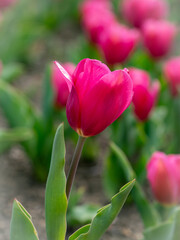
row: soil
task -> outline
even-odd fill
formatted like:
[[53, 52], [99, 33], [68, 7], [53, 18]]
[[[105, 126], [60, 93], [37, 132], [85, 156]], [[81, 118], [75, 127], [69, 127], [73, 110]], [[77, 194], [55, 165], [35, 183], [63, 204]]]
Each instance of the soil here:
[[[46, 240], [45, 225], [44, 202], [45, 184], [39, 183], [34, 179], [30, 162], [19, 145], [15, 145], [6, 153], [0, 156], [0, 240], [8, 240], [9, 238], [10, 223], [13, 200], [17, 198], [32, 216], [33, 222], [37, 229], [40, 239]], [[46, 46], [41, 48], [43, 54], [39, 57], [42, 61], [36, 64], [36, 69], [32, 71], [32, 69], [14, 83], [14, 85], [30, 96], [37, 109], [40, 104], [42, 77], [45, 65], [45, 64], [50, 58], [46, 55], [50, 56], [52, 52], [52, 55], [55, 60], [55, 54], [63, 55], [63, 53], [59, 53], [54, 46], [58, 45], [60, 40], [62, 44], [68, 45], [67, 37], [70, 41], [74, 40], [73, 32], [70, 33], [68, 30], [64, 32], [64, 36], [59, 36], [49, 42], [49, 48]], [[90, 166], [86, 164], [80, 164], [75, 181], [76, 187], [85, 187], [85, 192], [82, 200], [82, 204], [86, 202], [91, 203], [95, 203], [103, 206], [109, 202], [104, 193], [101, 180], [102, 164], [104, 149], [106, 141], [105, 135], [101, 134], [99, 138], [102, 143], [103, 143], [97, 160], [98, 164]], [[126, 204], [123, 208], [121, 213], [102, 238], [104, 240], [138, 240], [142, 239], [143, 226], [139, 215], [134, 205]], [[7, 125], [0, 111], [0, 126], [3, 127]], [[50, 51], [52, 45], [55, 52]], [[66, 157], [69, 159], [71, 154]]]

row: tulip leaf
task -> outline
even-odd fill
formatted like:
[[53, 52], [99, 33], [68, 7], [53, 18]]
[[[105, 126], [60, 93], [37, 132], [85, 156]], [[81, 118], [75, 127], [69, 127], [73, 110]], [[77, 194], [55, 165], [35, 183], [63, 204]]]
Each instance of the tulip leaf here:
[[[132, 191], [132, 196], [136, 204], [140, 214], [141, 214], [142, 219], [145, 226], [145, 227], [149, 227], [154, 226], [159, 223], [160, 219], [160, 217], [158, 213], [151, 203], [148, 200], [145, 195], [143, 190], [137, 180], [136, 182], [134, 188]], [[126, 176], [126, 180], [129, 181], [130, 181], [134, 178], [136, 178], [136, 175], [132, 167], [123, 151], [115, 144], [112, 142], [110, 146], [113, 153], [116, 154], [119, 159], [119, 161], [121, 168], [124, 173], [124, 176]]]
[[29, 128], [23, 128], [17, 127], [19, 128], [9, 129], [0, 129], [0, 153], [1, 153], [7, 150], [11, 147], [13, 143], [16, 143], [20, 141], [24, 141], [28, 140], [32, 138], [34, 134], [33, 133]]
[[0, 105], [11, 127], [33, 127], [36, 119], [36, 115], [33, 108], [32, 107], [24, 95], [20, 92], [8, 84], [4, 82], [0, 81]]
[[160, 224], [154, 227], [146, 229], [144, 232], [144, 240], [179, 240], [180, 232], [180, 227], [179, 229], [180, 223], [180, 208], [177, 208], [175, 212], [173, 217], [172, 217], [167, 221]]
[[98, 210], [97, 214], [96, 214], [89, 227], [88, 225], [82, 228], [70, 236], [69, 240], [99, 240], [104, 233], [113, 221], [120, 211], [126, 200], [126, 199], [135, 183], [135, 179], [121, 188], [119, 192], [111, 199], [111, 203]]
[[29, 128], [17, 127], [19, 128], [9, 129], [0, 129], [0, 143], [1, 141], [6, 142], [15, 142], [28, 140], [32, 138], [34, 134], [33, 135], [33, 130], [32, 132]]
[[10, 240], [25, 240], [23, 239], [30, 240], [37, 240], [39, 239], [37, 233], [37, 232], [32, 222], [31, 216], [29, 214], [21, 204], [16, 200], [14, 200], [13, 207], [11, 222], [10, 231]]
[[66, 216], [67, 208], [66, 185], [66, 178], [64, 170], [65, 160], [65, 153], [64, 132], [64, 128], [62, 123], [57, 130], [54, 141], [52, 153], [51, 163], [48, 177], [46, 186], [45, 201], [46, 228], [47, 236], [47, 240], [64, 240], [66, 232]]
[[2, 73], [1, 72], [1, 77], [2, 81], [9, 82], [11, 82], [15, 80], [21, 75], [22, 75], [22, 74], [24, 70], [22, 64], [18, 63], [13, 63], [3, 66]]
[[80, 228], [74, 233], [70, 236], [68, 240], [74, 240], [78, 239], [79, 236], [88, 232], [90, 228], [91, 224], [88, 224]]
[[[36, 131], [40, 128], [41, 124], [40, 125], [40, 120], [37, 116], [33, 108], [26, 97], [20, 92], [8, 84], [2, 81], [0, 81], [0, 105], [7, 120], [11, 128], [24, 127], [28, 128], [32, 131]], [[23, 146], [30, 157], [32, 161], [33, 160], [35, 155], [36, 155], [35, 151], [37, 150], [36, 147], [37, 139], [36, 135], [35, 135], [32, 140], [24, 142]]]
[[43, 95], [42, 104], [43, 116], [46, 122], [48, 121], [48, 122], [52, 120], [53, 108], [53, 94], [51, 80], [51, 70], [50, 66], [47, 66], [44, 77], [43, 82]]
[[85, 204], [78, 206], [74, 206], [73, 208], [69, 209], [67, 216], [67, 221], [71, 226], [76, 225], [81, 225], [90, 223], [92, 219], [96, 214], [99, 207], [95, 205], [89, 204]]

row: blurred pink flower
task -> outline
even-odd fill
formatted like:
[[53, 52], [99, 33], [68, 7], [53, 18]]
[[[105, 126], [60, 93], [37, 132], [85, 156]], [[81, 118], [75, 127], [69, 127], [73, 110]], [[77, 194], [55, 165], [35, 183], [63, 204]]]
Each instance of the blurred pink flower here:
[[123, 0], [122, 6], [122, 11], [125, 19], [129, 22], [134, 26], [137, 27], [141, 27], [145, 20], [150, 19], [160, 19], [164, 18], [167, 14], [167, 9], [168, 9], [166, 1], [162, 0]]
[[171, 90], [173, 96], [177, 96], [180, 91], [180, 56], [176, 57], [174, 57], [170, 59], [165, 63], [164, 68], [164, 73], [165, 77], [167, 80], [170, 86]]
[[93, 0], [87, 0], [89, 1], [85, 1], [81, 6], [81, 9], [80, 9], [82, 17], [82, 24], [85, 31], [87, 35], [92, 42], [97, 43], [102, 32], [106, 29], [107, 25], [111, 24], [115, 21], [115, 17], [112, 11], [111, 12], [111, 7], [108, 1], [102, 0], [97, 1]]
[[152, 191], [157, 201], [158, 201], [163, 204], [176, 204], [180, 203], [180, 155], [165, 155], [164, 153], [160, 152], [155, 152], [150, 159], [149, 163], [147, 165], [147, 177], [151, 186]]
[[60, 64], [56, 63], [59, 68], [60, 72], [67, 80], [70, 92], [67, 103], [66, 108], [67, 118], [71, 127], [80, 135], [86, 137], [96, 135], [102, 131], [118, 118], [129, 105], [131, 103], [133, 92], [133, 88], [132, 81], [129, 75], [126, 70], [119, 70], [111, 72], [107, 66], [101, 62], [97, 60], [87, 59], [83, 59], [77, 66], [72, 76], [71, 76], [64, 70]]
[[[66, 106], [67, 100], [69, 95], [69, 91], [68, 86], [64, 77], [60, 72], [56, 64], [53, 64], [52, 67], [52, 84], [55, 97], [55, 106], [58, 108], [62, 108]], [[67, 62], [62, 65], [66, 71], [70, 74], [68, 75], [72, 75], [75, 69], [75, 65]]]
[[143, 24], [142, 28], [142, 32], [144, 44], [148, 51], [151, 56], [155, 58], [162, 57], [166, 55], [170, 50], [173, 44], [173, 41], [176, 34], [176, 28], [174, 24], [167, 21], [149, 20], [148, 20]]
[[129, 73], [132, 79], [133, 83], [134, 96], [132, 101], [134, 106], [134, 112], [137, 117], [140, 121], [144, 121], [148, 119], [150, 113], [155, 105], [157, 98], [159, 92], [160, 86], [158, 81], [154, 81], [151, 85], [151, 81], [149, 76], [147, 72], [146, 71], [134, 68], [129, 68]]
[[133, 29], [128, 29], [127, 27], [116, 22], [116, 23], [108, 25], [104, 31], [100, 36], [98, 45], [107, 63], [111, 65], [121, 63], [125, 61], [130, 55], [133, 51], [139, 39], [139, 33], [137, 30]]
[[8, 7], [16, 2], [16, 0], [0, 0], [0, 10], [4, 8]]

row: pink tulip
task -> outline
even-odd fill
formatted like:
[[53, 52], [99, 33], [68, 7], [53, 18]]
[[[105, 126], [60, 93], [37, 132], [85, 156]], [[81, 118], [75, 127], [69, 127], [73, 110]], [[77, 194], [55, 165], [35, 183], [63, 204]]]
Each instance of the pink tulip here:
[[69, 87], [70, 93], [67, 103], [66, 108], [67, 118], [71, 127], [80, 135], [86, 137], [95, 135], [101, 132], [120, 116], [123, 112], [128, 107], [131, 102], [133, 94], [133, 88], [132, 81], [129, 75], [126, 70], [119, 70], [111, 72], [107, 66], [101, 62], [97, 60], [83, 59], [77, 66], [72, 76], [67, 73], [60, 64], [56, 63], [59, 68], [60, 72], [66, 79]]
[[164, 153], [160, 152], [155, 152], [152, 156], [147, 166], [147, 177], [150, 183], [152, 191], [154, 195], [157, 200], [158, 201], [163, 204], [176, 204], [180, 202], [180, 155], [165, 155]]
[[180, 56], [178, 57], [176, 57], [172, 58], [165, 63], [164, 67], [164, 71], [165, 77], [167, 80], [170, 86], [171, 90], [173, 96], [177, 96], [180, 91]]
[[14, 3], [15, 3], [16, 0], [0, 0], [0, 9], [8, 7]]
[[132, 69], [129, 69], [129, 73], [132, 79], [134, 87], [133, 86], [134, 92], [133, 101], [134, 109], [135, 114], [140, 121], [144, 121], [147, 120], [152, 110], [155, 105], [159, 91], [160, 86], [158, 81], [154, 81], [150, 87], [150, 78], [147, 72], [146, 71], [134, 68], [130, 68]]
[[107, 25], [111, 24], [115, 21], [115, 17], [111, 9], [109, 2], [104, 0], [98, 1], [93, 0], [89, 0], [84, 2], [81, 7], [82, 23], [84, 29], [86, 33], [89, 38], [93, 43], [97, 43], [102, 32], [106, 29]]
[[134, 26], [137, 27], [141, 27], [145, 20], [150, 19], [160, 19], [164, 18], [167, 14], [167, 6], [166, 1], [160, 0], [124, 0], [122, 6], [122, 11], [125, 19], [129, 22]]
[[137, 30], [131, 30], [124, 26], [117, 23], [115, 23], [106, 27], [106, 30], [101, 34], [98, 45], [105, 59], [108, 64], [112, 65], [124, 62], [130, 55], [133, 51], [137, 43], [139, 38], [139, 34]]
[[[62, 75], [59, 71], [58, 67], [54, 64], [52, 66], [52, 84], [54, 92], [55, 98], [55, 106], [59, 108], [62, 108], [66, 106], [67, 100], [69, 95], [69, 91], [68, 86], [66, 82], [66, 81]], [[75, 65], [71, 63], [64, 63], [63, 66], [69, 74], [69, 75], [73, 75], [72, 74], [75, 69]]]
[[148, 20], [143, 24], [142, 28], [142, 32], [144, 44], [148, 51], [151, 56], [155, 58], [162, 57], [166, 55], [170, 50], [173, 44], [173, 41], [176, 34], [176, 29], [175, 25], [169, 22], [165, 21], [152, 20]]

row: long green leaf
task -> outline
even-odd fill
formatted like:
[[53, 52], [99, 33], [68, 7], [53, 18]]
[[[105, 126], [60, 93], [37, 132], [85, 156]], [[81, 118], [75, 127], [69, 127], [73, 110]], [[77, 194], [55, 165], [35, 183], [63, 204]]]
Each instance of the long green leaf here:
[[10, 240], [37, 240], [39, 239], [37, 233], [37, 232], [32, 222], [31, 216], [29, 214], [21, 204], [16, 200], [14, 200], [13, 207], [11, 222], [10, 231]]
[[[159, 217], [158, 213], [151, 203], [148, 201], [139, 183], [137, 181], [132, 192], [132, 195], [134, 199], [138, 209], [140, 213], [145, 226], [146, 227], [150, 227], [155, 225], [159, 223], [160, 219], [160, 215]], [[112, 142], [110, 146], [112, 151], [116, 154], [119, 159], [119, 162], [122, 169], [124, 173], [124, 176], [126, 176], [126, 180], [129, 181], [136, 177], [135, 173], [130, 164], [126, 156], [123, 152], [117, 145]]]
[[24, 95], [20, 92], [6, 83], [2, 81], [0, 81], [0, 105], [11, 127], [33, 127], [35, 123], [37, 117], [36, 114], [28, 101]]
[[31, 139], [34, 135], [33, 130], [32, 132], [29, 128], [25, 128], [21, 127], [23, 128], [18, 127], [20, 128], [8, 129], [0, 129], [0, 143], [1, 141], [4, 142], [16, 142], [23, 141]]
[[[80, 230], [78, 230], [80, 234], [81, 235], [77, 236], [77, 232], [70, 236], [69, 240], [99, 240], [104, 233], [113, 221], [120, 211], [126, 200], [126, 199], [134, 185], [135, 181], [133, 180], [120, 189], [119, 193], [118, 193], [111, 199], [111, 203], [108, 205], [98, 210], [97, 214], [92, 221], [90, 225], [90, 227], [86, 226]], [[82, 234], [80, 233], [85, 232]], [[87, 231], [87, 232], [84, 231], [88, 230]]]
[[20, 141], [25, 141], [31, 139], [34, 135], [34, 133], [28, 128], [15, 128], [13, 129], [0, 129], [0, 154], [7, 150], [11, 147], [13, 143], [16, 143]]
[[46, 122], [51, 123], [53, 112], [53, 94], [51, 80], [51, 70], [50, 66], [47, 66], [44, 77], [43, 82], [43, 95], [42, 104], [43, 116]]
[[[35, 111], [29, 102], [23, 94], [8, 84], [2, 81], [0, 81], [0, 107], [1, 107], [6, 118], [9, 124], [12, 128], [23, 127], [28, 128], [32, 131], [37, 132], [35, 133], [39, 132], [40, 126], [41, 128], [40, 120]], [[23, 143], [23, 146], [33, 162], [37, 155], [37, 149], [36, 149], [38, 138], [37, 140], [38, 136], [37, 133], [33, 138], [32, 140], [27, 141]]]
[[64, 240], [66, 232], [66, 216], [67, 208], [66, 185], [66, 178], [64, 170], [65, 160], [65, 153], [64, 132], [64, 128], [62, 123], [58, 129], [54, 141], [50, 169], [46, 186], [45, 203], [46, 222], [46, 226], [47, 236], [48, 240]]

